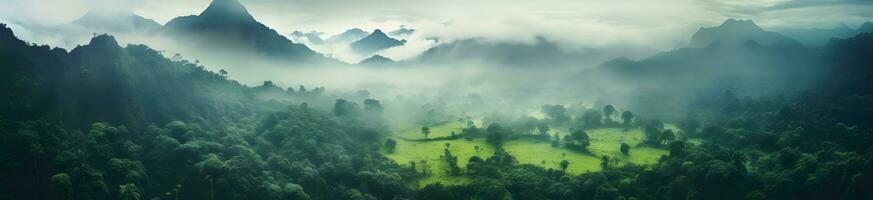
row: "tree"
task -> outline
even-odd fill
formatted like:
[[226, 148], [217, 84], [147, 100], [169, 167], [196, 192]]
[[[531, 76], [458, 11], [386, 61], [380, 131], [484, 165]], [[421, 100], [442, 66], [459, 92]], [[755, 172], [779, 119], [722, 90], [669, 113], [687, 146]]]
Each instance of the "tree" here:
[[447, 147], [444, 151], [444, 156], [443, 156], [449, 166], [449, 175], [455, 176], [460, 175], [461, 170], [457, 163], [457, 156], [453, 156], [448, 148]]
[[504, 141], [508, 136], [507, 130], [504, 129], [500, 124], [496, 123], [492, 123], [487, 127], [486, 132], [486, 142], [487, 142], [492, 145], [499, 148], [503, 146], [502, 145]]
[[601, 157], [601, 161], [600, 165], [602, 168], [603, 169], [608, 169], [610, 166], [610, 157], [604, 155], [604, 156]]
[[568, 147], [583, 151], [587, 150], [587, 148], [590, 144], [590, 139], [586, 132], [584, 130], [578, 129], [579, 130], [575, 130], [570, 134], [565, 136], [564, 141], [565, 139], [565, 145]]
[[665, 144], [666, 144], [675, 139], [675, 135], [673, 131], [671, 129], [667, 129], [663, 131], [660, 137], [661, 142]]
[[685, 142], [681, 141], [674, 141], [669, 145], [670, 153], [670, 157], [680, 156], [685, 154]]
[[344, 99], [337, 99], [334, 106], [334, 112], [333, 110], [334, 115], [339, 116], [358, 116], [356, 115], [361, 112], [359, 107], [356, 103], [348, 101]]
[[570, 163], [566, 160], [562, 160], [560, 163], [560, 167], [563, 172], [566, 172], [566, 170], [568, 167]]
[[231, 170], [224, 161], [221, 160], [218, 155], [214, 154], [209, 154], [205, 156], [204, 160], [195, 164], [195, 168], [198, 170], [205, 180], [209, 181], [210, 185], [210, 195], [211, 199], [214, 199], [214, 183], [216, 178], [226, 173]]
[[592, 110], [587, 110], [579, 119], [582, 123], [584, 127], [587, 127], [592, 128], [597, 127], [601, 125], [603, 120], [601, 114], [597, 110], [591, 109]]
[[623, 121], [623, 123], [626, 127], [630, 127], [632, 122], [633, 122], [634, 117], [635, 117], [633, 113], [627, 110], [626, 110], [622, 113], [621, 117]]
[[385, 147], [387, 147], [389, 153], [393, 153], [395, 150], [397, 143], [397, 141], [393, 139], [389, 138], [390, 139], [387, 139], [385, 143]]
[[611, 105], [607, 105], [603, 107], [603, 112], [606, 118], [606, 122], [612, 122], [612, 115], [615, 113], [616, 109]]
[[59, 173], [51, 176], [51, 193], [53, 199], [73, 199], [73, 192], [72, 183], [68, 174], [64, 173]]
[[625, 155], [628, 155], [629, 154], [630, 146], [626, 143], [621, 143], [620, 148], [621, 153]]
[[432, 133], [431, 132], [429, 127], [427, 126], [423, 126], [421, 129], [421, 133], [424, 134], [425, 138], [429, 137], [428, 136], [428, 134]]
[[127, 183], [129, 184], [120, 185], [119, 188], [119, 192], [120, 198], [118, 199], [125, 200], [139, 200], [141, 199], [141, 195], [138, 188], [137, 188], [135, 184], [131, 183]]
[[219, 71], [219, 74], [224, 78], [226, 78], [228, 73], [226, 70], [222, 69]]
[[570, 117], [566, 109], [563, 105], [543, 105], [541, 109], [541, 111], [547, 115], [547, 117], [553, 121], [553, 123], [559, 124], [563, 124], [569, 121]]
[[689, 116], [683, 121], [679, 123], [679, 127], [680, 127], [684, 136], [693, 136], [697, 134], [698, 132], [697, 130], [701, 127], [701, 123], [694, 114], [689, 114]]
[[374, 99], [367, 99], [363, 101], [364, 106], [364, 110], [365, 112], [374, 114], [381, 115], [382, 114], [384, 109], [378, 100]]
[[548, 135], [549, 127], [547, 123], [543, 122], [538, 122], [537, 125], [537, 130], [538, 130], [540, 134], [544, 135]]
[[554, 147], [558, 147], [560, 143], [560, 138], [558, 133], [555, 133], [552, 138], [551, 146]]
[[664, 134], [664, 124], [659, 120], [645, 120], [642, 125], [645, 136], [644, 142], [648, 144], [654, 145], [658, 145], [662, 143]]

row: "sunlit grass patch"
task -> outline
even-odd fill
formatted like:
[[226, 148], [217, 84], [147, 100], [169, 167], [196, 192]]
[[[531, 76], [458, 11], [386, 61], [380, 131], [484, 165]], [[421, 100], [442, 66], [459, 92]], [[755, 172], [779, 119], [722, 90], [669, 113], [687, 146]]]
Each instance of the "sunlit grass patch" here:
[[555, 147], [551, 147], [550, 143], [545, 141], [539, 142], [527, 140], [517, 140], [513, 141], [509, 141], [504, 144], [504, 149], [516, 158], [519, 164], [530, 164], [553, 169], [560, 169], [560, 161], [567, 160], [570, 164], [567, 171], [572, 174], [577, 174], [601, 170], [600, 163], [600, 159], [589, 155], [563, 148]]
[[[447, 162], [442, 158], [447, 142], [449, 145], [449, 149], [453, 155], [458, 157], [458, 164], [465, 172], [468, 159], [473, 156], [478, 156], [484, 159], [489, 157], [494, 154], [493, 148], [485, 144], [484, 139], [478, 139], [470, 141], [462, 139], [447, 141], [428, 141], [426, 142], [397, 139], [397, 147], [393, 153], [386, 153], [386, 156], [398, 163], [405, 166], [409, 166], [410, 161], [415, 161], [419, 171], [421, 170], [421, 160], [425, 160], [431, 172], [431, 176], [423, 179], [418, 184], [422, 187], [430, 183], [441, 182], [444, 184], [463, 184], [470, 181], [462, 176], [457, 177], [449, 176], [447, 172], [449, 168]], [[477, 145], [480, 151], [475, 151]]]
[[[625, 161], [637, 164], [649, 164], [656, 163], [661, 156], [670, 154], [668, 150], [639, 145], [645, 137], [641, 129], [630, 129], [625, 131], [623, 128], [602, 128], [585, 131], [591, 139], [591, 144], [588, 148], [591, 153], [598, 156], [604, 156], [604, 155]], [[620, 143], [627, 143], [631, 148], [628, 155], [623, 155], [620, 150]]]

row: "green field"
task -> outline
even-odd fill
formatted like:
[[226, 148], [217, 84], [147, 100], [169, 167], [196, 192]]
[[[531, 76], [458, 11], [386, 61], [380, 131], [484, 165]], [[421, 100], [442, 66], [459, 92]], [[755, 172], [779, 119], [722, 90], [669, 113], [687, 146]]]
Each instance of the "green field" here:
[[[586, 131], [592, 140], [589, 148], [590, 154], [583, 153], [562, 148], [551, 147], [550, 141], [518, 140], [507, 141], [504, 145], [504, 149], [516, 158], [519, 164], [529, 164], [541, 166], [546, 168], [559, 169], [559, 163], [563, 160], [568, 160], [570, 164], [567, 171], [572, 174], [577, 174], [601, 170], [600, 163], [600, 157], [604, 155], [626, 162], [641, 164], [648, 164], [655, 163], [662, 156], [668, 154], [668, 150], [648, 147], [638, 146], [644, 136], [640, 129], [633, 129], [625, 131], [621, 128], [603, 128]], [[419, 181], [418, 186], [422, 187], [428, 184], [438, 182], [449, 185], [466, 183], [470, 180], [464, 176], [450, 177], [447, 172], [448, 166], [442, 157], [447, 142], [450, 144], [449, 148], [453, 155], [458, 157], [458, 165], [465, 171], [468, 158], [478, 156], [486, 159], [493, 154], [494, 149], [481, 138], [470, 141], [460, 139], [449, 141], [416, 141], [410, 140], [424, 138], [420, 131], [420, 127], [411, 127], [407, 126], [405, 130], [395, 131], [392, 137], [398, 142], [395, 152], [385, 155], [401, 165], [409, 166], [410, 161], [414, 161], [420, 168], [420, 161], [425, 160], [431, 172], [430, 176]], [[449, 136], [451, 132], [460, 133], [465, 124], [458, 122], [452, 122], [431, 127], [431, 132], [428, 137], [436, 137]], [[628, 143], [631, 147], [629, 155], [622, 155], [619, 149], [622, 142]], [[562, 137], [566, 132], [558, 132]], [[480, 149], [477, 153], [475, 149], [477, 145]], [[477, 121], [477, 125], [481, 125], [481, 122]]]

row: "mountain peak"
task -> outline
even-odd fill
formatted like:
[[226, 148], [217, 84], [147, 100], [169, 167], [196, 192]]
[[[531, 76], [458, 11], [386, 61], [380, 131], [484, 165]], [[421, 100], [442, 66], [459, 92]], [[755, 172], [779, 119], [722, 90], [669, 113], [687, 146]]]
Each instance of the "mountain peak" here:
[[740, 45], [749, 44], [748, 41], [752, 40], [759, 44], [766, 45], [776, 43], [796, 43], [797, 41], [793, 39], [774, 32], [770, 32], [765, 30], [756, 24], [751, 20], [746, 20], [728, 19], [717, 27], [705, 28], [701, 28], [692, 36], [690, 47], [702, 48], [714, 43], [720, 43], [723, 45]]
[[407, 42], [404, 40], [398, 40], [390, 37], [383, 32], [379, 29], [375, 29], [373, 33], [361, 39], [350, 44], [351, 48], [356, 52], [363, 55], [374, 53], [380, 50], [403, 45]]
[[103, 35], [98, 35], [92, 38], [88, 45], [88, 46], [100, 48], [116, 48], [120, 47], [117, 41], [113, 36], [106, 34], [101, 34]]
[[856, 30], [861, 33], [866, 32], [873, 32], [873, 22], [865, 22]]
[[731, 29], [747, 31], [764, 31], [764, 29], [757, 25], [754, 21], [750, 20], [740, 20], [731, 18], [725, 21], [719, 26], [720, 28]]
[[241, 20], [254, 21], [254, 19], [247, 10], [246, 7], [237, 0], [213, 0], [211, 4], [200, 14], [200, 16], [212, 18], [213, 17], [227, 19], [237, 20]]

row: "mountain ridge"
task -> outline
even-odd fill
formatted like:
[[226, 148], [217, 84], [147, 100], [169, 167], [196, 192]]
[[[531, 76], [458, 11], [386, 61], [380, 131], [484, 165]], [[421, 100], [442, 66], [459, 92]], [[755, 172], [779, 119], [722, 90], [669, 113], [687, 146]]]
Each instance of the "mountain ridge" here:
[[747, 43], [749, 41], [754, 41], [761, 44], [786, 43], [798, 43], [795, 39], [787, 37], [778, 33], [765, 30], [751, 20], [746, 20], [728, 19], [720, 25], [716, 27], [701, 27], [692, 37], [689, 46], [697, 48], [704, 48], [714, 43], [718, 43], [724, 45], [739, 45]]

